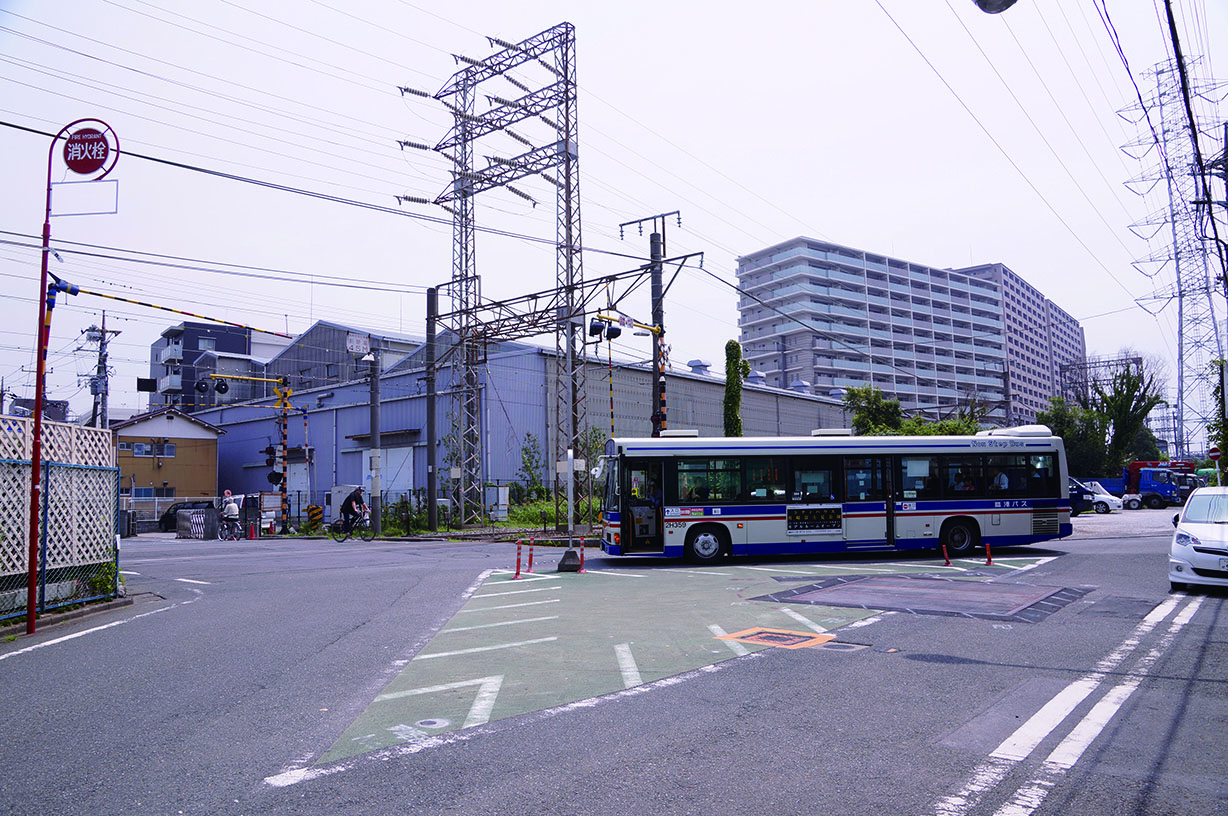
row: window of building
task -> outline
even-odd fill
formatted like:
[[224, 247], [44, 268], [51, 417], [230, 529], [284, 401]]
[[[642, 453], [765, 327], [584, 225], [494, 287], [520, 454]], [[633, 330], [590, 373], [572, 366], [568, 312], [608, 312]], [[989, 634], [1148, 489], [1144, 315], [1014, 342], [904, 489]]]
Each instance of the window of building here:
[[134, 445], [130, 442], [119, 442], [117, 446], [117, 450], [122, 451], [132, 451]]
[[168, 458], [174, 458], [176, 455], [176, 443], [159, 443], [154, 445], [156, 457], [157, 456]]
[[216, 338], [208, 337], [198, 338], [198, 349], [202, 351], [216, 351]]
[[137, 442], [132, 444], [133, 457], [152, 457], [154, 454], [154, 446], [150, 443]]

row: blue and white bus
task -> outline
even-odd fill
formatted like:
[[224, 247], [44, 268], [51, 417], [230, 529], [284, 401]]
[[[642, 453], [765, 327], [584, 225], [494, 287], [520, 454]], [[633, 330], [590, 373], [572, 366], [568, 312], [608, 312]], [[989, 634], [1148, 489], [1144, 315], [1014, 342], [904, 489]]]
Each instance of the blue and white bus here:
[[608, 440], [602, 464], [605, 473], [602, 550], [609, 555], [658, 555], [711, 563], [726, 555], [766, 555], [931, 548], [945, 545], [950, 556], [966, 555], [979, 545], [1025, 545], [1071, 535], [1067, 464], [1062, 440], [1042, 425], [984, 431], [974, 436], [872, 437], [828, 434], [820, 430], [808, 438], [700, 438], [692, 432], [675, 432], [661, 438], [617, 438]]

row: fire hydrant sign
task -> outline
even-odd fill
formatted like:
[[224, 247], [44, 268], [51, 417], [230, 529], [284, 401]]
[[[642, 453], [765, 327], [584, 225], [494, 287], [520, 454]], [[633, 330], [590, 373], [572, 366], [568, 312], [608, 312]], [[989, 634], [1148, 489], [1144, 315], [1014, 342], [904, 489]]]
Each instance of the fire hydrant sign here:
[[110, 154], [110, 147], [104, 134], [99, 130], [92, 128], [83, 128], [69, 135], [65, 142], [63, 156], [65, 163], [69, 170], [80, 175], [92, 174], [103, 168]]

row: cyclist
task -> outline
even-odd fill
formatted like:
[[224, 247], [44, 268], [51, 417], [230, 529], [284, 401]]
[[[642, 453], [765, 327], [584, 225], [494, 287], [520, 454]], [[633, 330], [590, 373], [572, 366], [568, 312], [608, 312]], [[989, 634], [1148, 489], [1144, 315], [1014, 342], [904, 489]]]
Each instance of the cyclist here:
[[231, 528], [237, 532], [239, 521], [239, 507], [236, 500], [229, 489], [224, 492], [221, 518], [224, 529]]
[[354, 520], [363, 516], [368, 512], [368, 508], [363, 498], [363, 489], [361, 485], [353, 490], [343, 501], [341, 505], [341, 512], [343, 523], [343, 529], [346, 534], [351, 532]]

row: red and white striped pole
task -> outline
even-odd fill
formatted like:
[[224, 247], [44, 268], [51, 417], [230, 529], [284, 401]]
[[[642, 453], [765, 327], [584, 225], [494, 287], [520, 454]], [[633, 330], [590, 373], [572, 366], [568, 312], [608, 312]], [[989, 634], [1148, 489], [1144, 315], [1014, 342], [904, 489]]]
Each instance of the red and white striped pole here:
[[944, 558], [944, 566], [951, 566], [952, 563], [949, 557], [946, 545], [943, 542], [942, 547], [942, 551]]
[[578, 571], [580, 573], [585, 573], [586, 571], [584, 566], [585, 550], [585, 539], [581, 536], [580, 543], [580, 567]]
[[986, 554], [987, 559], [985, 563], [986, 566], [992, 566], [993, 564], [990, 546], [988, 542], [985, 542], [985, 546]]
[[521, 562], [522, 540], [517, 541], [516, 571], [513, 577], [513, 580], [521, 578]]
[[527, 568], [525, 572], [530, 574], [533, 573], [534, 545], [536, 539], [531, 536], [528, 554]]

